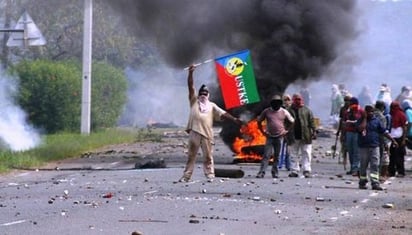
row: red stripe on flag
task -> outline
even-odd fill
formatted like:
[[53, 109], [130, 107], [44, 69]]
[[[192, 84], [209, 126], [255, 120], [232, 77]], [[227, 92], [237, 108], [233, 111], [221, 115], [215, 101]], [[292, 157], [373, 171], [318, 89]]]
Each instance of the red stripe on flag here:
[[217, 73], [221, 88], [223, 97], [224, 98], [225, 106], [228, 109], [235, 107], [240, 106], [240, 102], [239, 98], [236, 84], [235, 80], [233, 76], [226, 73], [225, 68], [220, 65], [219, 63], [215, 62], [216, 68]]

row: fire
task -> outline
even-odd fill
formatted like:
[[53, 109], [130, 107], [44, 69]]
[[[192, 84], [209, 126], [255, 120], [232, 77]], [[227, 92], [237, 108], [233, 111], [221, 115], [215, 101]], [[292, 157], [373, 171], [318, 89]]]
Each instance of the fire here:
[[266, 138], [258, 128], [258, 124], [256, 118], [245, 125], [240, 129], [242, 136], [241, 138], [237, 137], [236, 138], [233, 144], [233, 149], [236, 154], [236, 159], [240, 159], [244, 161], [259, 161], [263, 158], [261, 155], [255, 152], [251, 151], [247, 153], [244, 150], [245, 147], [262, 146], [265, 144]]

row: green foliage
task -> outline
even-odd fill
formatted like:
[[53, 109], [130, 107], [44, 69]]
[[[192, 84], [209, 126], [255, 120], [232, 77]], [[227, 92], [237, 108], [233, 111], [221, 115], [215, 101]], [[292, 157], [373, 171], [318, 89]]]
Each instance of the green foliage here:
[[[55, 133], [63, 131], [77, 131], [80, 129], [81, 111], [81, 96], [82, 90], [81, 67], [78, 62], [68, 61], [60, 61], [37, 60], [33, 61], [22, 61], [11, 70], [19, 79], [19, 91], [16, 99], [18, 103], [26, 112], [29, 120], [35, 127], [43, 129], [47, 133]], [[126, 101], [127, 81], [122, 71], [114, 67], [103, 62], [97, 62], [92, 65], [91, 123], [91, 129], [94, 130], [115, 126]]]
[[151, 133], [150, 134], [144, 130], [126, 129], [110, 128], [112, 129], [107, 129], [87, 135], [76, 134], [72, 133], [58, 133], [45, 136], [42, 144], [36, 148], [30, 150], [19, 152], [14, 152], [7, 150], [0, 150], [0, 172], [6, 172], [10, 169], [18, 168], [19, 169], [24, 169], [36, 167], [39, 167], [49, 162], [69, 158], [79, 157], [84, 153], [89, 152], [104, 146], [125, 143], [139, 142], [148, 140], [148, 134], [152, 139], [157, 140], [161, 138], [161, 134]]
[[92, 67], [92, 77], [91, 120], [92, 120], [91, 125], [92, 131], [101, 128], [114, 127], [117, 123], [118, 119], [122, 113], [127, 97], [126, 93], [127, 91], [127, 81], [122, 71], [114, 67], [103, 62], [95, 62]]
[[81, 73], [75, 63], [71, 62], [55, 62], [44, 60], [38, 60], [34, 61], [23, 61], [14, 67], [13, 71], [19, 78], [19, 90], [17, 100], [18, 104], [27, 112], [29, 121], [36, 127], [43, 129], [48, 133], [54, 133], [58, 131], [67, 130], [69, 131], [78, 130], [80, 125], [80, 106], [81, 98], [80, 94], [81, 86]]
[[[4, 56], [9, 49], [14, 59], [14, 60], [43, 58], [55, 61], [73, 59], [81, 60], [82, 56], [84, 4], [84, 1], [74, 0], [57, 1], [53, 0], [21, 0], [17, 1], [7, 0], [9, 4], [0, 4], [0, 17], [5, 17], [4, 14], [8, 14], [6, 18], [10, 21], [17, 21], [24, 9], [28, 12], [46, 39], [47, 44], [41, 47], [31, 47], [24, 50], [16, 47], [10, 48], [5, 46], [6, 41], [0, 36], [0, 44], [4, 46], [0, 55], [3, 60], [7, 60]], [[134, 67], [150, 63], [154, 63], [153, 58], [154, 51], [149, 42], [136, 37], [133, 31], [125, 27], [122, 19], [117, 12], [112, 9], [108, 3], [113, 0], [106, 0], [102, 1], [93, 1], [93, 35], [92, 42], [93, 60], [106, 61], [111, 64], [123, 68], [130, 66]], [[13, 22], [9, 27], [13, 27]]]

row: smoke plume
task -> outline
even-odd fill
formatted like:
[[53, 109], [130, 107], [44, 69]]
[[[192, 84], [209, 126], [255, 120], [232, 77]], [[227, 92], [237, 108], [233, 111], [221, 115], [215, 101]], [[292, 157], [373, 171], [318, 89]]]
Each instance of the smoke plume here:
[[9, 149], [13, 151], [22, 151], [30, 149], [38, 145], [41, 141], [40, 136], [35, 129], [26, 122], [26, 115], [24, 111], [14, 103], [13, 98], [16, 92], [16, 87], [13, 80], [3, 75], [2, 71], [0, 71], [0, 143], [0, 148], [5, 148]]
[[[141, 38], [145, 38], [155, 42], [163, 58], [168, 65], [175, 68], [182, 68], [204, 58], [213, 58], [248, 48], [252, 55], [258, 89], [262, 102], [230, 111], [236, 115], [248, 113], [253, 116], [257, 114], [268, 104], [267, 99], [276, 93], [283, 93], [289, 85], [297, 81], [315, 81], [321, 78], [323, 74], [338, 57], [341, 50], [358, 35], [356, 29], [358, 15], [355, 0], [318, 0], [314, 1], [300, 0], [211, 0], [207, 1], [197, 0], [181, 0], [177, 1], [163, 0], [119, 0], [107, 2], [121, 14], [126, 25]], [[231, 143], [239, 130], [229, 124], [224, 126], [222, 136], [226, 143]], [[212, 99], [222, 106], [221, 96], [216, 90]]]

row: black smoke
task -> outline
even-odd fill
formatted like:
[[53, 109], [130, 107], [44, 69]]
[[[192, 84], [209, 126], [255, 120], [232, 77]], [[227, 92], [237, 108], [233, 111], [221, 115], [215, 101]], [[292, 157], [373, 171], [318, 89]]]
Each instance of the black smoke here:
[[[262, 102], [230, 111], [234, 114], [238, 115], [247, 111], [253, 115], [257, 114], [268, 104], [267, 99], [276, 93], [283, 93], [289, 85], [298, 80], [317, 80], [333, 61], [339, 56], [339, 52], [343, 45], [353, 40], [357, 35], [356, 27], [358, 18], [355, 0], [198, 0], [115, 0], [107, 2], [121, 14], [126, 25], [140, 37], [155, 42], [166, 62], [173, 67], [182, 68], [201, 59], [245, 49], [249, 49], [252, 54], [257, 84]], [[223, 126], [222, 136], [225, 142], [230, 144], [239, 131], [237, 127], [228, 124]], [[224, 105], [216, 88], [214, 98], [220, 98], [216, 103]]]

